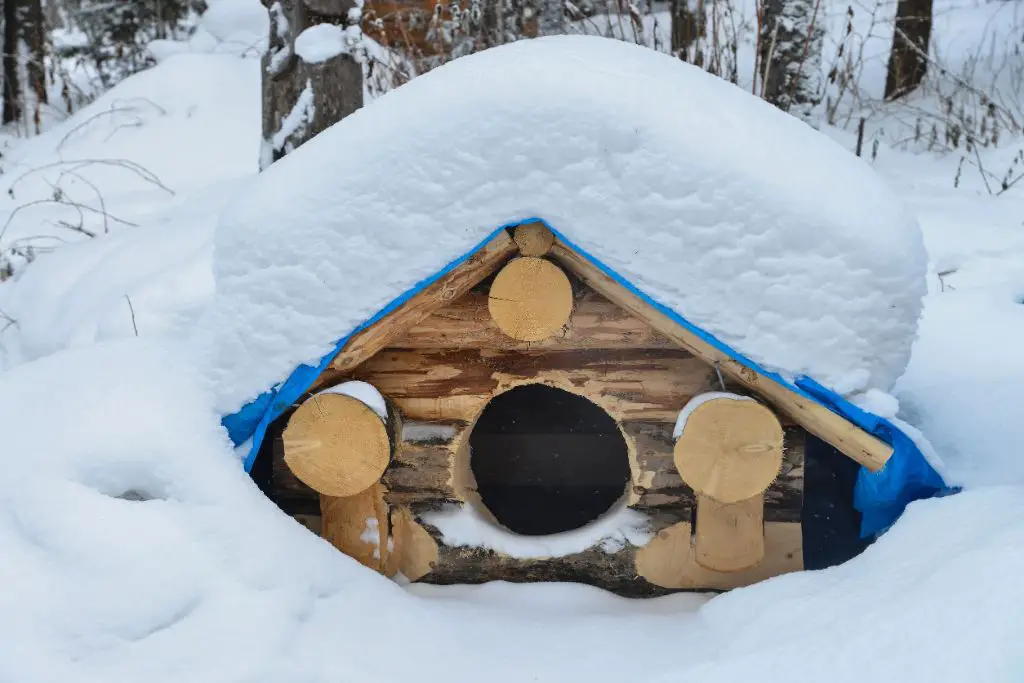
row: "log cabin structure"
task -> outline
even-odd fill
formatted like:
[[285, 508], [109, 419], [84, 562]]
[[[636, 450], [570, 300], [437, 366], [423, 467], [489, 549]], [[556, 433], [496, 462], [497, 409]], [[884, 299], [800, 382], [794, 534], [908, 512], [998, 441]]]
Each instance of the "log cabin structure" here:
[[804, 568], [804, 487], [807, 446], [811, 440], [869, 470], [883, 468], [893, 448], [820, 404], [729, 356], [647, 301], [555, 235], [543, 222], [533, 221], [502, 230], [459, 265], [350, 338], [296, 403], [275, 422], [255, 470], [269, 496], [348, 556], [390, 577], [445, 584], [491, 581], [578, 581], [630, 596], [649, 596], [680, 590], [732, 588]]
[[[272, 80], [271, 139], [307, 83], [313, 83], [315, 119], [284, 160], [271, 164], [219, 218], [214, 251], [217, 293], [204, 323], [221, 421], [253, 479], [277, 505], [356, 561], [395, 580], [444, 584], [493, 581], [577, 581], [629, 596], [738, 587], [783, 573], [841, 563], [896, 520], [908, 502], [942, 490], [944, 483], [916, 441], [888, 416], [868, 411], [906, 368], [925, 289], [925, 255], [918, 225], [884, 183], [846, 150], [761, 100], [675, 58], [618, 41], [572, 35], [519, 41], [446, 62], [333, 124], [316, 97], [318, 80], [340, 69], [333, 60], [311, 64], [293, 57], [285, 34], [272, 41], [267, 65], [293, 69]], [[271, 23], [294, 32], [343, 13], [343, 0], [295, 0], [305, 19]], [[783, 157], [800, 178], [773, 172]]]

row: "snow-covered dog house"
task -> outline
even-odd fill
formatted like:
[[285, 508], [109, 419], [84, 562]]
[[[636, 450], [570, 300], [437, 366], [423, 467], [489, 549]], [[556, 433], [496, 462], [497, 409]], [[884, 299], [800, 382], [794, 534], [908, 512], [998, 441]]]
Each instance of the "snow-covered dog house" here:
[[[905, 367], [920, 308], [925, 257], [915, 222], [867, 167], [819, 134], [723, 81], [654, 51], [603, 39], [567, 37], [523, 42], [456, 60], [378, 99], [273, 166], [225, 213], [217, 236], [214, 368], [227, 427], [235, 443], [250, 442], [246, 464], [283, 508], [320, 515], [320, 532], [340, 550], [387, 575], [440, 583], [573, 580], [636, 596], [699, 588], [730, 588], [803, 568], [807, 527], [829, 537], [836, 510], [860, 511], [865, 536], [891, 524], [907, 502], [943, 486], [918, 449], [893, 423], [845, 399], [887, 389]], [[861, 466], [858, 480], [809, 513], [803, 492], [810, 445]]]

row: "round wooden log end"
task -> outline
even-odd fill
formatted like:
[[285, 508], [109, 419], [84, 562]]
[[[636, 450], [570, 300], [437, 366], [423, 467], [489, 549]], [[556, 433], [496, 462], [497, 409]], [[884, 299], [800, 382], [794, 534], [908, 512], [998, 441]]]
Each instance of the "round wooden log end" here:
[[697, 407], [689, 417], [674, 447], [674, 461], [681, 478], [698, 493], [723, 503], [735, 503], [760, 494], [771, 485], [780, 472], [783, 456], [783, 428], [772, 411], [757, 402], [721, 398], [709, 400]]
[[553, 233], [542, 223], [536, 222], [520, 225], [513, 231], [513, 239], [519, 249], [521, 255], [537, 257], [547, 254], [553, 245], [555, 238]]
[[569, 320], [573, 304], [571, 284], [563, 271], [552, 262], [536, 257], [519, 257], [507, 263], [498, 274], [491, 286], [488, 301], [489, 311], [498, 328], [509, 337], [522, 341], [539, 341], [557, 334]]
[[357, 399], [341, 394], [322, 394], [313, 397], [301, 405], [292, 416], [283, 434], [284, 461], [297, 478], [321, 494], [340, 497], [351, 496], [362, 492], [379, 481], [389, 463], [391, 447], [384, 423], [377, 414]]

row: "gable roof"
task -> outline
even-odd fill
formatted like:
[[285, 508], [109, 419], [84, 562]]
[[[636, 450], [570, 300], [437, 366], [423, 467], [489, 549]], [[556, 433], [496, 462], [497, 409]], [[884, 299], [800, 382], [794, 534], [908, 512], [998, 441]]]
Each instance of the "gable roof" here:
[[[542, 220], [557, 238], [550, 255], [605, 297], [646, 321], [653, 328], [770, 402], [775, 408], [862, 465], [854, 502], [864, 515], [863, 533], [873, 533], [893, 523], [909, 501], [945, 490], [945, 484], [914, 441], [889, 420], [864, 411], [830, 389], [803, 375], [792, 380], [766, 369], [687, 320], [681, 314], [657, 302], [599, 260], [591, 256]], [[514, 224], [495, 229], [488, 239], [394, 300], [335, 344], [316, 366], [300, 365], [285, 382], [222, 420], [235, 444], [252, 439], [245, 461], [247, 471], [252, 466], [268, 426], [313, 386], [320, 374], [329, 367], [343, 371], [353, 369], [427, 316], [471, 289], [517, 251], [507, 232]]]
[[516, 43], [457, 59], [377, 99], [265, 170], [222, 213], [215, 238], [216, 296], [199, 333], [213, 337], [208, 365], [218, 409], [227, 414], [288, 375], [295, 366], [324, 356], [332, 342], [506, 223], [541, 215], [575, 243], [650, 296], [762, 366], [789, 376], [810, 375], [829, 386], [888, 389], [906, 366], [924, 292], [925, 256], [916, 220], [866, 164], [813, 129], [726, 82], [667, 55], [608, 39], [565, 36]]

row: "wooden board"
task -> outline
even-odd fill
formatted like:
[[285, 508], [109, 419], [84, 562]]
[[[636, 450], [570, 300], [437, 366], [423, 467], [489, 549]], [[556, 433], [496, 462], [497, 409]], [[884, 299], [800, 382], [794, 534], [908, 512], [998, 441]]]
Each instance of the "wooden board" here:
[[414, 517], [407, 509], [397, 508], [392, 516], [394, 539], [394, 549], [393, 556], [396, 560], [395, 570], [399, 572], [409, 581], [417, 581], [432, 570], [438, 562], [438, 546], [428, 531], [416, 521]]
[[719, 572], [702, 567], [695, 561], [690, 522], [681, 522], [660, 531], [650, 543], [636, 553], [636, 572], [647, 581], [657, 586], [668, 589], [697, 589], [702, 588], [724, 590], [748, 585], [775, 576], [803, 569], [802, 529], [799, 523], [766, 523], [764, 532], [765, 544], [765, 555], [763, 560], [755, 566], [735, 572]]
[[339, 550], [369, 568], [383, 573], [388, 565], [389, 543], [389, 522], [387, 508], [384, 502], [384, 489], [382, 485], [376, 484], [362, 493], [347, 497], [321, 496], [321, 536]]
[[658, 421], [674, 421], [680, 408], [694, 395], [713, 389], [718, 383], [713, 369], [684, 350], [655, 349], [623, 350], [611, 356], [602, 350], [551, 352], [517, 351], [504, 352], [475, 350], [443, 351], [403, 349], [387, 349], [367, 361], [348, 376], [372, 384], [393, 402], [406, 418], [417, 421], [450, 420], [473, 421], [494, 394], [522, 384], [539, 382], [580, 394], [595, 402], [619, 421], [635, 419]]
[[550, 254], [579, 277], [588, 285], [612, 301], [646, 321], [655, 329], [705, 361], [718, 365], [722, 372], [740, 383], [748, 390], [768, 401], [778, 411], [784, 413], [844, 454], [870, 470], [877, 471], [883, 467], [894, 451], [891, 447], [821, 405], [803, 397], [781, 384], [739, 363], [686, 329], [599, 270], [588, 260], [557, 240]]
[[764, 501], [761, 493], [750, 498], [732, 503], [722, 503], [703, 495], [698, 495], [696, 513], [696, 530], [694, 542], [694, 560], [703, 567], [717, 571], [731, 572], [749, 568], [759, 563], [765, 555], [764, 524]]
[[641, 320], [592, 290], [588, 288], [575, 296], [573, 312], [562, 333], [536, 342], [525, 342], [513, 339], [502, 333], [489, 314], [487, 292], [474, 290], [438, 310], [428, 317], [407, 330], [390, 344], [391, 348], [420, 349], [541, 350], [679, 348], [676, 344]]
[[[506, 232], [502, 231], [491, 241], [450, 272], [373, 325], [353, 336], [330, 364], [329, 369], [336, 372], [345, 372], [354, 368], [388, 345], [394, 339], [441, 307], [461, 296], [496, 270], [506, 261], [517, 253], [517, 248]], [[333, 384], [322, 375], [312, 389]]]

